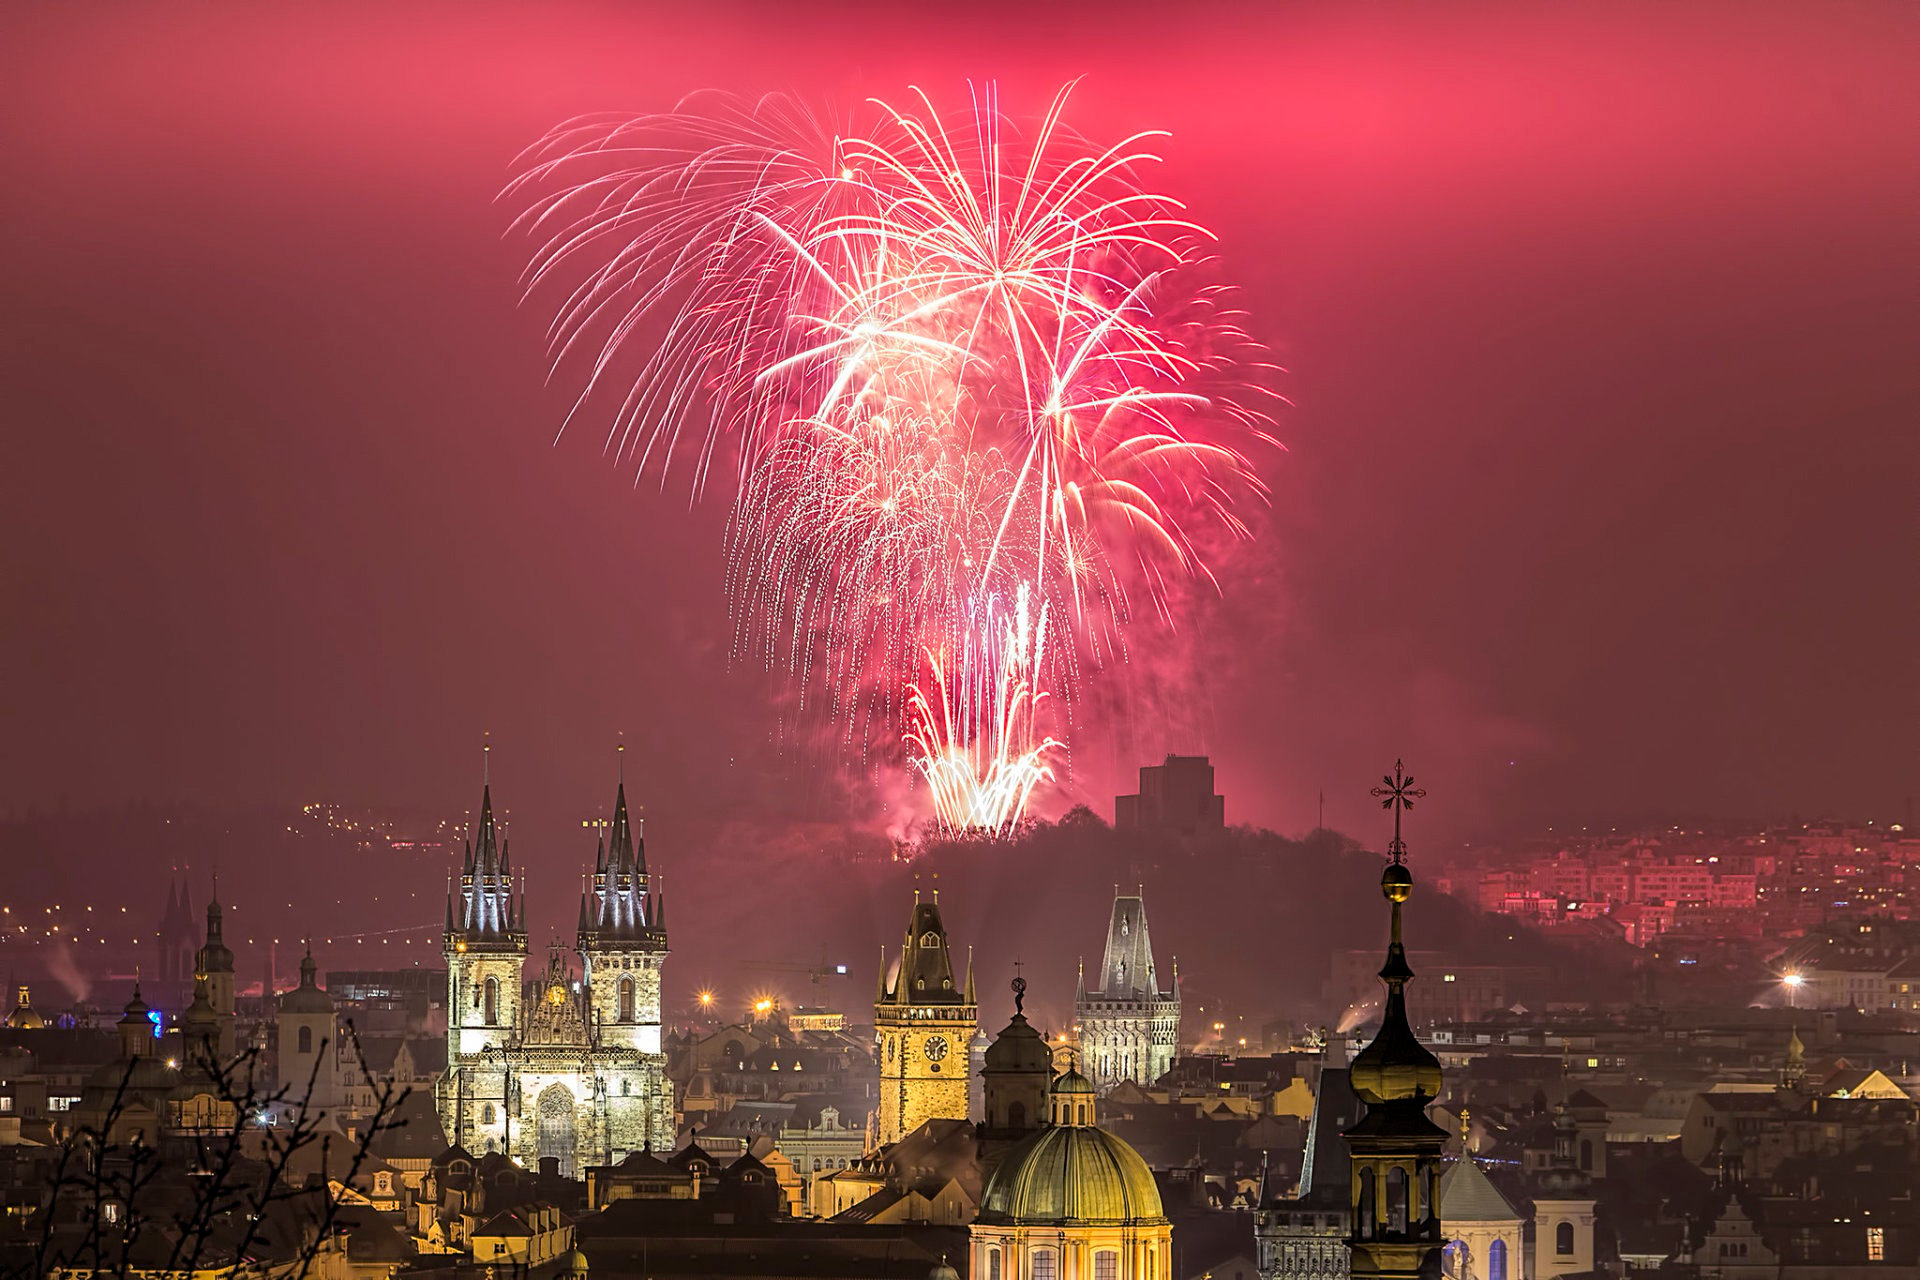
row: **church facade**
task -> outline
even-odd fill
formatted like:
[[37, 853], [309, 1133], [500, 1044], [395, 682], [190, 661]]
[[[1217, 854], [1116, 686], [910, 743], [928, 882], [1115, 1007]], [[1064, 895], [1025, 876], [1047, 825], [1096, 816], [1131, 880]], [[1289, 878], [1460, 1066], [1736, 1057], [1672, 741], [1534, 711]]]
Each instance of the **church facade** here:
[[448, 968], [448, 1066], [437, 1086], [436, 1102], [449, 1140], [475, 1154], [501, 1151], [529, 1169], [550, 1156], [568, 1176], [581, 1177], [588, 1165], [614, 1163], [636, 1150], [673, 1148], [673, 1105], [661, 1040], [661, 972], [668, 951], [662, 895], [650, 889], [644, 846], [634, 829], [622, 783], [611, 827], [597, 854], [591, 885], [582, 895], [576, 944], [577, 969], [556, 945], [540, 975], [528, 982], [524, 889], [515, 889], [508, 846], [497, 834], [488, 787], [457, 891], [449, 896], [443, 948]]
[[1171, 982], [1163, 989], [1156, 969], [1142, 894], [1120, 895], [1116, 889], [1106, 944], [1095, 988], [1089, 989], [1083, 968], [1075, 1000], [1075, 1014], [1085, 1070], [1103, 1094], [1125, 1080], [1148, 1088], [1170, 1069], [1177, 1050], [1180, 1009], [1177, 969]]

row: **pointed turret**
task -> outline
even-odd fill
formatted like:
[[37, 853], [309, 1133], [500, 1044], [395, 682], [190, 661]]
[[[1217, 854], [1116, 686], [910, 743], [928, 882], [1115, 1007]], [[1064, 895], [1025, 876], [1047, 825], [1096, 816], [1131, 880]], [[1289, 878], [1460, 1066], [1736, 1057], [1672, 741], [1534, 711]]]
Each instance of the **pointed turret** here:
[[449, 948], [468, 950], [524, 950], [523, 908], [517, 903], [504, 845], [499, 835], [491, 803], [490, 784], [483, 784], [482, 808], [472, 838], [468, 843], [461, 879], [458, 908], [447, 938]]
[[898, 1005], [923, 1004], [965, 1004], [969, 1002], [956, 981], [946, 930], [936, 901], [916, 901], [906, 932], [900, 961], [893, 970], [883, 970], [880, 1002]]
[[1151, 946], [1143, 897], [1138, 895], [1120, 895], [1116, 893], [1099, 977], [1099, 994], [1109, 999], [1133, 999], [1161, 995]]
[[1797, 1026], [1791, 1028], [1782, 1075], [1782, 1085], [1786, 1090], [1797, 1092], [1804, 1091], [1807, 1077], [1804, 1044], [1798, 1035]]
[[196, 974], [203, 976], [217, 973], [232, 974], [234, 959], [232, 952], [223, 941], [223, 909], [218, 899], [216, 886], [216, 892], [211, 896], [206, 909], [206, 941], [196, 957]]
[[658, 922], [652, 915], [643, 839], [636, 834], [623, 782], [618, 783], [614, 815], [604, 840], [597, 841], [595, 867], [582, 907], [579, 941], [581, 949], [658, 944], [664, 942]]

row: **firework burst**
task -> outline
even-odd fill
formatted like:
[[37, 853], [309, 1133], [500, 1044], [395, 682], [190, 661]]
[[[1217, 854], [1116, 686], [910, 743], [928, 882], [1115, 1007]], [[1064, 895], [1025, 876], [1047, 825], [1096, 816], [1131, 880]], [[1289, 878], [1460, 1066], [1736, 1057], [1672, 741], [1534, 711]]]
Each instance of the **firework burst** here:
[[1240, 446], [1267, 437], [1258, 375], [1265, 362], [1201, 267], [1206, 235], [1170, 200], [1140, 188], [1149, 134], [1097, 149], [1063, 126], [1064, 91], [1028, 136], [1018, 132], [989, 90], [956, 120], [872, 103], [868, 118], [832, 127], [785, 99], [697, 99], [671, 115], [570, 121], [536, 146], [509, 194], [526, 204], [519, 224], [534, 240], [528, 291], [558, 295], [551, 333], [557, 367], [585, 371], [575, 417], [602, 392], [617, 396], [607, 447], [645, 471], [687, 470], [698, 493], [723, 459], [733, 468], [729, 567], [739, 649], [797, 677], [804, 694], [861, 750], [904, 743], [946, 826], [1006, 829], [1052, 772], [1070, 694], [1083, 669], [1118, 658], [1136, 594], [1165, 612], [1170, 580], [1207, 574], [1194, 535], [1204, 526], [1244, 535], [1234, 500], [1265, 493]]

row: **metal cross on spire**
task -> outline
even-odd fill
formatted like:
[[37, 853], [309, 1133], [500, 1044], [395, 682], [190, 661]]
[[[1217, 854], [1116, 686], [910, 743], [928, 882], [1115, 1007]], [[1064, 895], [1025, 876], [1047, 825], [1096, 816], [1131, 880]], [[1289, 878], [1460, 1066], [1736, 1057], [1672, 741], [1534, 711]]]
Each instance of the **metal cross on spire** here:
[[1425, 789], [1414, 787], [1414, 777], [1405, 773], [1402, 761], [1397, 759], [1393, 775], [1383, 775], [1383, 785], [1372, 788], [1369, 795], [1381, 799], [1383, 808], [1391, 809], [1394, 814], [1394, 836], [1389, 848], [1390, 857], [1395, 864], [1403, 863], [1407, 848], [1402, 838], [1401, 813], [1412, 808], [1415, 800], [1423, 798], [1428, 794]]

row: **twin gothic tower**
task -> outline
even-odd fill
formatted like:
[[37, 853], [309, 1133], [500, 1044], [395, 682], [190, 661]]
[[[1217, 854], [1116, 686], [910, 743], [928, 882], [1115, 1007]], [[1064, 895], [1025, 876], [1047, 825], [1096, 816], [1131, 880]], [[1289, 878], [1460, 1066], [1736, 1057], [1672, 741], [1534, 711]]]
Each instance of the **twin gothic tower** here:
[[532, 1169], [543, 1156], [557, 1158], [562, 1172], [577, 1178], [588, 1164], [612, 1163], [632, 1151], [673, 1147], [673, 1105], [662, 1048], [661, 973], [668, 951], [662, 894], [650, 888], [643, 840], [634, 829], [622, 782], [609, 831], [600, 844], [590, 885], [582, 894], [575, 950], [582, 968], [577, 978], [556, 945], [541, 976], [529, 982], [523, 972], [528, 957], [524, 881], [516, 888], [508, 844], [497, 835], [489, 785], [483, 789], [482, 812], [466, 851], [458, 891], [449, 893], [443, 946], [448, 968], [448, 1068], [437, 1086], [437, 1104], [449, 1139], [475, 1154], [499, 1150]]

